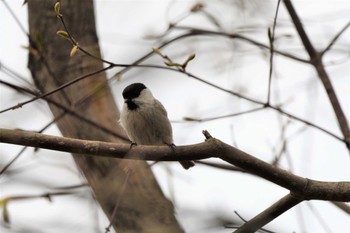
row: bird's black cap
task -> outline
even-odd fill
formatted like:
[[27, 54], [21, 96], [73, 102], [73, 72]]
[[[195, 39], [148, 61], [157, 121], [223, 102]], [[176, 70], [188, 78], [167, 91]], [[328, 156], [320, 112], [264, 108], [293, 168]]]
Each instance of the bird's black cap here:
[[122, 93], [124, 99], [130, 99], [137, 98], [140, 94], [140, 92], [144, 89], [146, 89], [146, 86], [144, 84], [140, 83], [133, 83], [125, 88]]

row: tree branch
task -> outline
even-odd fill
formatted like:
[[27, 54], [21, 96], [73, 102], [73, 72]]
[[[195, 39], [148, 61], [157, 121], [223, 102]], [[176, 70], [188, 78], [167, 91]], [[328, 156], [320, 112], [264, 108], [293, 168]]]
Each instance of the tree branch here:
[[332, 201], [331, 203], [337, 207], [341, 210], [348, 214], [349, 216], [350, 214], [350, 206], [345, 203], [341, 202]]
[[265, 225], [273, 220], [296, 205], [303, 201], [302, 199], [297, 198], [291, 194], [287, 194], [287, 195], [268, 208], [252, 219], [241, 226], [235, 233], [255, 232]]
[[[101, 124], [90, 119], [84, 115], [75, 110], [71, 107], [61, 103], [46, 96], [47, 97], [43, 97], [48, 103], [52, 104], [61, 109], [66, 113], [67, 113], [88, 124], [94, 127], [96, 127], [96, 129], [100, 130], [124, 141], [128, 143], [129, 139], [125, 137], [125, 136], [114, 131], [109, 128], [102, 125]], [[0, 84], [2, 84], [6, 86], [16, 90], [16, 91], [26, 93], [35, 96], [35, 98], [39, 96], [37, 93], [26, 88], [21, 87], [2, 80], [0, 80]]]
[[327, 182], [312, 180], [298, 176], [280, 168], [274, 166], [237, 149], [214, 138], [207, 139], [205, 142], [197, 144], [185, 146], [178, 146], [174, 152], [166, 146], [135, 146], [130, 149], [131, 145], [96, 141], [84, 140], [46, 135], [27, 131], [0, 129], [0, 142], [34, 147], [74, 153], [126, 159], [158, 161], [168, 161], [199, 160], [209, 158], [220, 158], [248, 172], [259, 176], [289, 190], [300, 199], [306, 200], [315, 199], [319, 200], [350, 201], [350, 182]]
[[349, 26], [350, 28], [350, 22], [348, 22], [334, 37], [330, 42], [326, 48], [321, 52], [321, 56], [324, 56], [326, 52], [327, 52], [331, 49], [334, 44], [339, 38], [346, 30]]
[[334, 89], [327, 72], [326, 71], [322, 62], [322, 54], [315, 49], [312, 44], [304, 29], [299, 17], [296, 12], [290, 0], [284, 0], [285, 5], [291, 17], [297, 31], [302, 41], [302, 42], [310, 57], [310, 61], [316, 70], [320, 79], [322, 82], [331, 103], [335, 114], [337, 118], [339, 126], [343, 134], [346, 145], [350, 151], [350, 129], [345, 115], [339, 102]]

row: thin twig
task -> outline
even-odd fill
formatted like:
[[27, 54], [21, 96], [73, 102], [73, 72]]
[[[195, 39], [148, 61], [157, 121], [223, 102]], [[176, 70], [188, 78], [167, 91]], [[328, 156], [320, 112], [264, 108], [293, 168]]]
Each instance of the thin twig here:
[[267, 108], [265, 106], [261, 106], [263, 107], [260, 107], [244, 111], [236, 113], [225, 115], [208, 118], [203, 118], [185, 117], [183, 119], [184, 121], [188, 121], [203, 122], [215, 120], [226, 118], [229, 118], [243, 115], [259, 111]]
[[109, 66], [107, 67], [94, 72], [84, 75], [66, 83], [48, 92], [35, 97], [31, 99], [17, 104], [17, 105], [1, 110], [0, 113], [2, 113], [6, 112], [10, 110], [15, 110], [15, 109], [23, 107], [25, 105], [35, 101], [39, 99], [43, 99], [43, 98], [55, 93], [73, 84], [86, 78], [91, 77], [95, 75], [105, 71], [112, 68], [112, 66]]
[[312, 203], [308, 202], [306, 203], [309, 208], [311, 212], [315, 217], [321, 226], [324, 230], [324, 231], [328, 233], [332, 233], [333, 232], [329, 226], [328, 227], [327, 222], [326, 220], [322, 218], [321, 214], [315, 209]]
[[69, 29], [66, 25], [66, 24], [62, 15], [58, 15], [58, 17], [60, 20], [71, 41], [73, 45], [79, 46], [78, 47], [78, 49], [82, 51], [85, 54], [93, 58], [109, 65], [112, 65], [113, 63], [102, 58], [94, 55], [86, 50], [80, 46], [79, 45], [75, 39], [72, 36]]
[[321, 56], [324, 56], [327, 51], [329, 51], [338, 39], [346, 30], [350, 25], [350, 22], [348, 22], [334, 37], [330, 42], [326, 48], [321, 52]]
[[8, 11], [11, 15], [12, 17], [15, 21], [17, 25], [26, 36], [29, 37], [29, 32], [28, 34], [24, 27], [21, 23], [17, 16], [10, 7], [5, 0], [2, 0], [3, 4], [4, 4]]
[[[91, 125], [102, 131], [111, 135], [115, 137], [127, 141], [125, 142], [129, 142], [129, 141], [125, 136], [118, 133], [86, 117], [86, 116], [79, 113], [70, 107], [68, 107], [56, 101], [49, 98], [45, 97], [45, 100], [50, 103], [70, 114], [78, 119], [83, 121]], [[31, 94], [32, 95], [37, 96], [37, 94], [25, 88], [20, 87], [9, 83], [5, 81], [0, 80], [0, 83], [19, 91]]]
[[104, 232], [110, 232], [110, 229], [113, 225], [116, 219], [117, 215], [117, 211], [120, 205], [121, 200], [130, 176], [132, 172], [131, 170], [127, 170], [126, 172], [126, 176], [122, 185], [120, 193], [120, 196], [118, 197], [116, 202], [112, 213], [110, 222], [108, 226], [106, 227], [106, 231]]
[[342, 138], [327, 130], [308, 121], [296, 116], [285, 111], [278, 107], [270, 106], [268, 107], [292, 119], [296, 120], [305, 124], [321, 131], [345, 143], [345, 140]]
[[[185, 30], [189, 31], [187, 36], [202, 36], [211, 35], [222, 36], [227, 37], [233, 39], [238, 39], [249, 43], [262, 48], [266, 49], [270, 49], [270, 47], [253, 39], [237, 33], [228, 33], [216, 31], [207, 30], [190, 27], [184, 26], [177, 26], [174, 28], [181, 30]], [[310, 61], [306, 59], [300, 58], [291, 54], [275, 49], [275, 53], [289, 58], [297, 61], [305, 63], [310, 64]]]
[[19, 158], [28, 147], [26, 146], [24, 146], [17, 154], [13, 159], [4, 166], [0, 172], [0, 177], [4, 174], [13, 163]]
[[28, 84], [28, 88], [33, 86], [33, 84], [31, 83], [26, 79], [18, 73], [14, 71], [14, 70], [10, 68], [6, 65], [0, 61], [0, 70], [6, 74], [10, 77], [11, 77], [20, 81], [26, 84], [27, 86]]
[[268, 105], [270, 103], [271, 95], [271, 86], [273, 67], [274, 48], [275, 31], [277, 19], [278, 14], [279, 10], [280, 2], [282, 0], [278, 0], [275, 14], [272, 31], [270, 34], [270, 28], [268, 35], [269, 35], [270, 49], [270, 58], [269, 62], [270, 62], [269, 72], [268, 91], [267, 101]]

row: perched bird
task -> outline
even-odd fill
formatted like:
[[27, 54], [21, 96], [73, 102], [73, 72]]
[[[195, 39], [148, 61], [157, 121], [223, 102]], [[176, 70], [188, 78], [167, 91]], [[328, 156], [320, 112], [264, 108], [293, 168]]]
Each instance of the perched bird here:
[[[130, 140], [134, 143], [142, 145], [163, 145], [165, 144], [172, 147], [174, 146], [173, 141], [172, 128], [165, 109], [163, 105], [158, 100], [154, 98], [150, 90], [142, 83], [135, 83], [128, 86], [124, 89], [122, 94], [124, 99], [124, 103], [122, 109], [120, 119], [120, 124], [125, 130]], [[186, 169], [188, 169], [196, 164], [192, 161], [180, 161], [181, 165]]]

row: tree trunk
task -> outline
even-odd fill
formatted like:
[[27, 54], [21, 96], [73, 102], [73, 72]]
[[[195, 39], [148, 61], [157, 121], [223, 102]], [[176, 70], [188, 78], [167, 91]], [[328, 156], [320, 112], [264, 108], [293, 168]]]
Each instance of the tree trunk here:
[[[148, 165], [144, 162], [128, 162], [116, 159], [93, 157], [86, 158], [75, 155], [74, 158], [77, 165], [86, 178], [94, 193], [96, 199], [110, 220], [112, 216], [112, 212], [118, 197], [122, 197], [113, 227], [120, 232], [183, 232], [174, 215], [172, 203], [165, 198]], [[85, 55], [79, 51], [70, 59], [69, 54], [72, 47], [70, 42], [56, 35], [56, 31], [63, 28], [53, 9], [55, 1], [32, 0], [28, 2], [30, 36], [33, 40], [32, 47], [36, 45], [41, 55], [33, 53], [29, 54], [29, 67], [36, 85], [42, 93], [52, 90], [63, 84], [83, 75], [99, 70], [103, 67], [101, 62]], [[48, 97], [71, 107], [76, 111], [88, 118], [122, 135], [124, 133], [117, 122], [119, 118], [119, 113], [108, 85], [104, 85], [100, 90], [93, 92], [95, 88], [106, 82], [105, 73], [100, 73], [76, 83]], [[61, 1], [61, 12], [71, 33], [83, 48], [95, 55], [100, 56], [95, 26], [93, 0], [85, 0], [83, 1]], [[67, 114], [56, 123], [63, 135], [69, 137], [106, 141], [123, 142], [122, 139], [114, 137], [71, 115]], [[130, 175], [124, 191], [122, 187], [126, 177], [125, 169], [126, 163], [131, 164], [134, 172]], [[55, 117], [64, 111], [50, 104], [51, 111]], [[95, 93], [83, 102], [78, 101], [92, 93]], [[117, 93], [118, 98], [121, 93]]]

